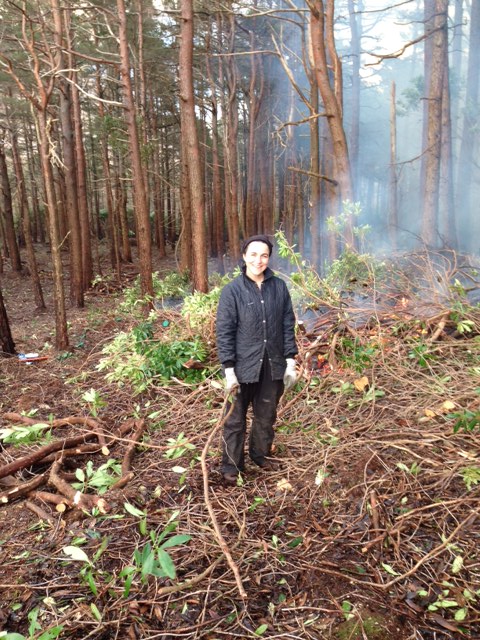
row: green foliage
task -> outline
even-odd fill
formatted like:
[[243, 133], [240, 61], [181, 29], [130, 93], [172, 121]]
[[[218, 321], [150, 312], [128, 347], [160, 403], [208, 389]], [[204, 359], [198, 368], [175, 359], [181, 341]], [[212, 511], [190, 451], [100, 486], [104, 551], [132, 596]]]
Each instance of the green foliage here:
[[121, 385], [126, 383], [130, 383], [138, 394], [148, 386], [148, 381], [145, 375], [145, 370], [147, 367], [147, 358], [136, 349], [136, 345], [131, 333], [121, 332], [114, 338], [112, 342], [105, 346], [102, 352], [105, 356], [100, 361], [96, 368], [100, 371], [107, 370], [106, 379], [109, 382], [116, 382]]
[[128, 598], [134, 578], [138, 575], [142, 583], [145, 584], [150, 576], [157, 577], [167, 577], [172, 579], [176, 578], [176, 571], [174, 562], [166, 549], [185, 544], [190, 541], [191, 536], [184, 534], [169, 535], [175, 531], [178, 526], [178, 510], [172, 514], [163, 531], [158, 532], [153, 530], [149, 532], [149, 541], [145, 543], [142, 548], [137, 548], [134, 552], [132, 560], [132, 564], [124, 568], [120, 574], [120, 578], [125, 578], [123, 596]]
[[75, 472], [75, 476], [79, 482], [73, 483], [73, 487], [83, 492], [88, 488], [94, 489], [101, 495], [105, 493], [119, 478], [121, 474], [121, 464], [114, 459], [110, 459], [95, 470], [92, 461], [87, 462], [85, 472], [81, 469], [77, 468]]
[[29, 621], [28, 636], [25, 636], [19, 633], [4, 631], [0, 631], [0, 640], [53, 640], [59, 637], [64, 628], [63, 625], [58, 625], [50, 628], [44, 631], [39, 635], [38, 634], [42, 629], [39, 619], [42, 612], [38, 606], [29, 611], [27, 616]]
[[205, 373], [201, 370], [184, 368], [184, 365], [188, 360], [193, 359], [201, 361], [206, 358], [206, 349], [204, 343], [198, 338], [191, 340], [180, 340], [169, 343], [158, 343], [146, 351], [146, 355], [148, 359], [148, 365], [146, 369], [146, 376], [150, 378], [156, 377], [160, 378], [161, 382], [166, 382], [174, 378], [178, 378], [187, 382], [194, 383], [204, 379]]
[[184, 432], [180, 432], [176, 438], [167, 438], [168, 448], [164, 454], [164, 457], [171, 460], [179, 458], [185, 455], [188, 451], [192, 451], [196, 449], [195, 445], [189, 442], [189, 440], [185, 437]]
[[354, 220], [359, 218], [362, 212], [361, 204], [358, 202], [353, 202], [345, 199], [342, 204], [343, 206], [342, 211], [335, 217], [331, 216], [326, 219], [326, 223], [328, 231], [340, 237], [342, 237], [348, 227], [352, 225], [353, 234], [359, 239], [360, 245], [363, 244], [367, 235], [371, 230], [370, 225], [366, 224], [362, 225], [354, 224]]
[[293, 270], [288, 276], [291, 284], [290, 292], [292, 299], [294, 305], [300, 305], [306, 307], [315, 306], [322, 302], [323, 286], [321, 279], [314, 269], [299, 253], [295, 251], [295, 245], [291, 246], [288, 242], [282, 230], [280, 230], [275, 233], [279, 256], [283, 259], [288, 260]]
[[409, 467], [405, 464], [406, 463], [398, 462], [396, 466], [401, 470], [414, 476], [415, 476], [419, 474], [421, 470], [421, 466], [415, 461], [411, 463], [410, 467]]
[[353, 290], [357, 287], [366, 285], [371, 283], [383, 274], [385, 265], [377, 260], [369, 254], [359, 254], [350, 250], [346, 250], [338, 259], [334, 260], [328, 269], [325, 279], [325, 283], [333, 290], [338, 292], [342, 290]]
[[480, 483], [480, 467], [473, 466], [469, 467], [466, 467], [460, 470], [463, 480], [468, 491], [469, 491], [473, 488], [471, 487]]
[[337, 358], [347, 367], [358, 373], [362, 373], [367, 368], [371, 366], [379, 350], [378, 343], [372, 342], [362, 343], [359, 338], [343, 337], [338, 342], [336, 354]]
[[[188, 273], [180, 273], [172, 271], [168, 273], [161, 279], [158, 272], [154, 272], [152, 275], [154, 295], [154, 300], [159, 300], [163, 302], [166, 298], [184, 298], [189, 292], [189, 277]], [[123, 301], [118, 308], [122, 312], [133, 312], [136, 308], [140, 308], [151, 300], [144, 298], [141, 294], [140, 278], [138, 275], [132, 287], [125, 289]]]
[[51, 425], [46, 423], [38, 423], [31, 425], [15, 425], [11, 427], [0, 429], [0, 440], [7, 444], [22, 445], [42, 442], [47, 443], [51, 441]]
[[138, 394], [143, 391], [155, 380], [166, 383], [174, 377], [192, 383], [204, 380], [205, 374], [202, 370], [185, 368], [185, 364], [188, 360], [193, 359], [202, 361], [206, 356], [206, 348], [199, 337], [192, 340], [175, 340], [171, 342], [164, 342], [154, 339], [154, 321], [150, 319], [138, 325], [130, 332], [120, 332], [111, 343], [105, 346], [102, 352], [105, 356], [97, 366], [98, 371], [107, 370], [106, 379], [121, 384], [130, 383]]
[[449, 320], [455, 323], [457, 332], [460, 334], [472, 334], [476, 329], [478, 334], [478, 329], [477, 324], [473, 318], [478, 317], [478, 314], [474, 315], [476, 309], [470, 306], [466, 300], [467, 293], [463, 285], [456, 278], [454, 283], [450, 288], [456, 295], [460, 299], [456, 299], [453, 303], [449, 316]]
[[230, 280], [230, 276], [224, 276], [218, 285], [213, 287], [208, 293], [204, 293], [196, 291], [192, 294], [185, 297], [181, 311], [182, 316], [186, 318], [190, 327], [201, 331], [206, 328], [210, 327], [212, 320], [215, 316], [221, 291], [224, 285]]
[[420, 367], [425, 368], [429, 368], [429, 361], [434, 361], [435, 357], [433, 353], [431, 353], [429, 345], [423, 342], [419, 342], [416, 344], [414, 344], [408, 354], [408, 358], [415, 361]]
[[424, 88], [425, 80], [423, 75], [420, 75], [413, 78], [410, 82], [410, 86], [405, 89], [402, 93], [402, 96], [398, 102], [397, 110], [398, 116], [406, 116], [409, 112], [418, 110], [424, 95]]
[[91, 414], [96, 418], [98, 417], [98, 410], [103, 407], [106, 406], [106, 402], [102, 399], [99, 393], [93, 388], [89, 390], [82, 395], [82, 399], [88, 404]]
[[463, 409], [463, 410], [447, 414], [447, 418], [455, 421], [454, 426], [454, 433], [456, 433], [461, 429], [467, 432], [473, 431], [480, 423], [480, 410], [472, 411], [467, 409]]

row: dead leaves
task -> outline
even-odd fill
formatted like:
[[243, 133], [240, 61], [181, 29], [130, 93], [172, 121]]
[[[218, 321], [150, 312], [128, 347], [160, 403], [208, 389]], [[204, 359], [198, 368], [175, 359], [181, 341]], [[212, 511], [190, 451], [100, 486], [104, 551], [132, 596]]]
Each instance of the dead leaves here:
[[445, 400], [442, 404], [434, 408], [425, 408], [423, 411], [423, 416], [419, 417], [419, 422], [422, 423], [427, 422], [432, 419], [446, 414], [455, 409], [457, 405], [453, 402], [449, 400]]

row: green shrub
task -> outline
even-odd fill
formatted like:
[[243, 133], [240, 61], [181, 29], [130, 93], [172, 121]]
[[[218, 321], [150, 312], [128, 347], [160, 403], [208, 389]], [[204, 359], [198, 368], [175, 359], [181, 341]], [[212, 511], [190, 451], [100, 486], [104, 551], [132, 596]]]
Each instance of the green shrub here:
[[[190, 292], [189, 279], [189, 275], [187, 272], [181, 273], [171, 271], [161, 278], [158, 272], [154, 272], [152, 275], [154, 294], [153, 299], [162, 301], [168, 298], [184, 297]], [[140, 277], [138, 275], [132, 287], [126, 289], [124, 292], [123, 302], [119, 305], [119, 310], [123, 312], [131, 312], [150, 300], [141, 296]]]
[[107, 370], [106, 379], [121, 384], [130, 383], [138, 394], [154, 382], [166, 383], [176, 378], [192, 383], [203, 380], [206, 374], [203, 370], [186, 368], [184, 364], [191, 359], [202, 361], [206, 358], [206, 348], [202, 341], [198, 338], [187, 340], [178, 339], [167, 342], [154, 339], [154, 325], [152, 320], [146, 320], [135, 327], [129, 332], [120, 332], [111, 343], [105, 346], [102, 352], [105, 356], [97, 366], [98, 371]]

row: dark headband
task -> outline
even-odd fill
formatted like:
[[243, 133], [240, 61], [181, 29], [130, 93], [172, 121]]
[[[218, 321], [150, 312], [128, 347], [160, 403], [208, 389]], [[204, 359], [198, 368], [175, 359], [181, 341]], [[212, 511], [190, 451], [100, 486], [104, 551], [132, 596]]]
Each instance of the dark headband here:
[[255, 242], [261, 242], [267, 245], [269, 249], [269, 255], [271, 256], [273, 248], [273, 245], [266, 235], [254, 235], [244, 240], [241, 249], [243, 255], [246, 251], [250, 243]]

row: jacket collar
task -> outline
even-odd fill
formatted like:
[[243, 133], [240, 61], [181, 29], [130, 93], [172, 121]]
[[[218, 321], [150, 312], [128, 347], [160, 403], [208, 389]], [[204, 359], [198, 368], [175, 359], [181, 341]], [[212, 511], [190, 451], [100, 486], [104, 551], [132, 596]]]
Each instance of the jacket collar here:
[[[264, 273], [264, 281], [274, 276], [274, 274], [273, 270], [268, 267], [267, 267]], [[246, 279], [250, 282], [254, 282], [246, 275], [246, 266], [244, 263], [241, 268], [242, 273], [245, 279]]]

